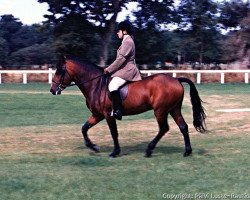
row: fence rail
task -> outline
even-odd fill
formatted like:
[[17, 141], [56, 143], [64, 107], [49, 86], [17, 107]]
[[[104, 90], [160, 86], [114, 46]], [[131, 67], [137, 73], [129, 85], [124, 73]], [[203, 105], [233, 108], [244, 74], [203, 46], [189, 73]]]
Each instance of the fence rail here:
[[[249, 76], [250, 70], [141, 70], [141, 73], [146, 75], [149, 76], [153, 74], [161, 73], [172, 74], [173, 77], [176, 77], [178, 73], [179, 74], [196, 74], [196, 83], [199, 84], [201, 83], [201, 78], [202, 74], [220, 74], [220, 80], [221, 84], [225, 84], [225, 74], [228, 73], [244, 74], [244, 81], [247, 85], [249, 82]], [[55, 72], [55, 70], [49, 69], [47, 70], [0, 70], [0, 84], [2, 84], [2, 74], [22, 74], [23, 84], [27, 84], [28, 82], [28, 74], [48, 74], [48, 83], [51, 84], [53, 75]]]

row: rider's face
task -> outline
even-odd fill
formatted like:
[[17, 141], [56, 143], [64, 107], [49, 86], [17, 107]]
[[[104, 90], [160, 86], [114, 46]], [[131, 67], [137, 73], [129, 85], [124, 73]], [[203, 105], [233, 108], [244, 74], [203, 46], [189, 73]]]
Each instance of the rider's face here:
[[122, 39], [123, 37], [123, 31], [122, 30], [118, 30], [117, 35], [119, 39]]

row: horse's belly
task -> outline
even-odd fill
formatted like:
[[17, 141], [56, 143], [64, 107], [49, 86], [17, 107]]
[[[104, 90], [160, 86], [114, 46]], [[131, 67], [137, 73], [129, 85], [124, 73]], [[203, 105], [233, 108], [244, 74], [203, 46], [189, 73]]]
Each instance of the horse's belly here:
[[123, 111], [124, 115], [133, 115], [142, 113], [152, 109], [152, 107], [150, 103], [150, 100], [141, 96], [137, 96], [137, 98], [133, 97], [132, 99], [129, 95], [123, 103]]

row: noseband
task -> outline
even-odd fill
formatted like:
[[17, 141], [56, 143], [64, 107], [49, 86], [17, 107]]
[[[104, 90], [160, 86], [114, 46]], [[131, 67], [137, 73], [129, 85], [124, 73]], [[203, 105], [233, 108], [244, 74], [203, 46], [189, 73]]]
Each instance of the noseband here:
[[58, 91], [61, 91], [68, 87], [76, 85], [77, 84], [72, 84], [68, 85], [64, 84], [64, 80], [67, 73], [68, 74], [70, 78], [71, 78], [71, 77], [67, 70], [66, 65], [65, 64], [62, 68], [62, 72], [59, 83], [55, 81], [52, 81], [53, 83], [58, 84]]
[[78, 84], [75, 83], [67, 85], [63, 83], [66, 75], [67, 73], [71, 79], [72, 80], [71, 76], [67, 70], [66, 65], [63, 65], [61, 77], [59, 83], [55, 81], [52, 81], [53, 83], [58, 84], [58, 90], [62, 91], [63, 90], [68, 87], [69, 87], [73, 86], [78, 85], [78, 86], [89, 82], [94, 80], [100, 77], [105, 76], [105, 74], [102, 74], [90, 79], [85, 81]]

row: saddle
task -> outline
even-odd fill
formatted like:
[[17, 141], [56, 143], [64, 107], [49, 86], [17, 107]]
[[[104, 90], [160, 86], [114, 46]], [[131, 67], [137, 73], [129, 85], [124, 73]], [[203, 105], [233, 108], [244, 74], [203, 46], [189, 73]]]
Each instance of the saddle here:
[[[132, 83], [133, 82], [127, 81], [124, 85], [119, 88], [120, 96], [123, 102], [125, 100], [128, 95], [128, 85]], [[106, 84], [106, 87], [108, 87], [108, 84], [111, 80], [111, 76], [109, 75], [107, 76], [106, 77], [106, 82], [105, 80]], [[109, 91], [108, 93], [108, 97], [111, 101], [111, 97]], [[108, 88], [107, 89], [108, 91]]]
[[[127, 82], [126, 84], [122, 86], [119, 90], [121, 99], [123, 100], [121, 101], [124, 101], [128, 95], [128, 86], [130, 83], [131, 82]], [[109, 92], [108, 96], [111, 101], [111, 97]]]
[[120, 95], [123, 102], [126, 98], [128, 94], [128, 85], [131, 83], [127, 83], [119, 89]]

